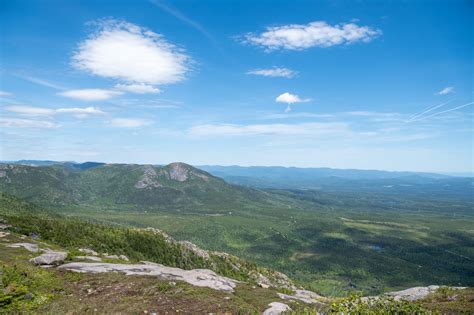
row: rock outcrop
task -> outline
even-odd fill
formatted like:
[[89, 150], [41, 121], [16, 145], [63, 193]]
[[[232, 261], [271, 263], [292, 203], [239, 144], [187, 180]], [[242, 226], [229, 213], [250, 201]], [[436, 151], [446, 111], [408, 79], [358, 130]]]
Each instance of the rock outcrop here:
[[158, 179], [158, 175], [155, 169], [152, 165], [144, 165], [143, 168], [144, 173], [140, 179], [134, 186], [135, 188], [140, 189], [150, 189], [154, 188], [163, 187], [162, 186]]
[[[396, 300], [400, 300], [402, 299], [410, 301], [414, 301], [419, 300], [424, 298], [431, 293], [433, 293], [437, 290], [443, 286], [431, 285], [426, 287], [414, 287], [407, 289], [399, 291], [385, 293], [384, 295], [392, 297]], [[465, 289], [465, 287], [447, 287], [447, 288], [455, 290], [461, 289]]]
[[37, 257], [30, 259], [30, 263], [31, 262], [37, 265], [50, 265], [57, 264], [64, 261], [67, 257], [68, 253], [64, 252], [49, 251], [45, 253], [44, 253]]
[[31, 243], [13, 243], [15, 244], [11, 244], [7, 246], [13, 248], [18, 248], [22, 247], [31, 252], [37, 252], [40, 250], [37, 244]]
[[291, 308], [286, 304], [278, 302], [271, 302], [273, 303], [269, 303], [270, 308], [266, 309], [262, 314], [263, 315], [278, 315], [282, 313], [287, 311], [291, 311]]
[[208, 287], [217, 290], [229, 292], [233, 292], [236, 286], [238, 281], [225, 277], [217, 275], [215, 272], [207, 269], [201, 269], [185, 270], [178, 268], [164, 266], [160, 264], [149, 263], [143, 264], [122, 264], [100, 263], [95, 263], [75, 262], [62, 265], [58, 267], [60, 269], [83, 273], [97, 273], [118, 272], [122, 272], [128, 275], [138, 275], [153, 276], [172, 281], [183, 281], [195, 286], [202, 287]]

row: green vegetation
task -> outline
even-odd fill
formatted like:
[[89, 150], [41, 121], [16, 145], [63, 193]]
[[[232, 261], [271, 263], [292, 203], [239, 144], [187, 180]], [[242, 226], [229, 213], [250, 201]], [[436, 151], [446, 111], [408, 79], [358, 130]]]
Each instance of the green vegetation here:
[[[154, 238], [146, 233], [135, 236], [133, 227], [143, 228], [152, 227], [160, 229], [180, 240], [188, 240], [205, 249], [227, 252], [250, 261], [249, 270], [256, 264], [281, 271], [308, 289], [327, 295], [345, 296], [356, 291], [373, 294], [415, 286], [433, 284], [467, 286], [474, 286], [474, 217], [472, 200], [439, 199], [426, 194], [392, 194], [359, 192], [331, 193], [312, 190], [259, 190], [231, 185], [200, 170], [184, 165], [184, 173], [190, 174], [184, 182], [170, 179], [170, 166], [152, 168], [157, 175], [150, 176], [157, 186], [139, 189], [134, 186], [144, 177], [147, 167], [138, 165], [105, 165], [82, 170], [71, 169], [59, 165], [47, 167], [7, 166], [6, 177], [0, 178], [0, 190], [10, 193], [45, 206], [66, 217], [64, 231], [80, 234], [87, 226], [74, 230], [78, 218], [102, 224], [104, 236], [98, 239], [115, 244], [105, 249], [91, 236], [79, 235], [76, 242], [111, 253], [124, 254], [135, 260], [152, 259], [166, 261], [177, 266], [201, 266], [202, 262], [195, 258], [174, 258], [172, 249], [166, 254], [140, 248], [141, 238]], [[220, 273], [241, 279], [246, 277], [227, 270], [228, 262], [213, 258]], [[118, 236], [108, 234], [111, 226], [123, 228]], [[129, 238], [140, 244], [124, 244]], [[60, 241], [60, 236], [50, 235], [52, 239]], [[44, 222], [36, 221], [30, 228]], [[64, 242], [64, 246], [78, 246]]]

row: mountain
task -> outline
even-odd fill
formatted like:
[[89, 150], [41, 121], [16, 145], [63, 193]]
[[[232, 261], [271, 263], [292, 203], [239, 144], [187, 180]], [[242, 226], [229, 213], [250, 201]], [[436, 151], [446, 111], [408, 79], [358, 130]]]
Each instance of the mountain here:
[[472, 200], [474, 193], [474, 177], [456, 177], [432, 173], [408, 172], [395, 172], [372, 170], [339, 169], [323, 168], [268, 167], [214, 166], [197, 166], [200, 168], [231, 183], [252, 187], [280, 189], [302, 189], [319, 190], [331, 192], [373, 192], [391, 194], [416, 196], [434, 198], [451, 198]]
[[267, 202], [267, 194], [259, 190], [228, 184], [223, 180], [204, 171], [183, 163], [174, 163], [164, 166], [125, 164], [108, 164], [87, 162], [82, 164], [63, 163], [46, 166], [32, 166], [17, 164], [0, 164], [0, 190], [39, 204], [56, 206], [89, 204], [100, 205], [111, 205], [115, 204], [130, 205], [134, 207], [151, 206], [166, 209], [199, 209], [203, 207], [209, 210], [219, 210], [224, 203], [227, 208], [234, 206], [240, 207], [257, 202]]

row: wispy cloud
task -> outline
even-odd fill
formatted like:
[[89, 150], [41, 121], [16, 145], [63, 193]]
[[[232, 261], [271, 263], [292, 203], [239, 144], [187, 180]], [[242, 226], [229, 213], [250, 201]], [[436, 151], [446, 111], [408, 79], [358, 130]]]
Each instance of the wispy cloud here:
[[344, 44], [350, 44], [358, 42], [369, 42], [373, 39], [382, 34], [381, 30], [365, 26], [360, 26], [354, 23], [347, 23], [334, 25], [330, 25], [326, 22], [322, 21], [317, 21], [306, 24], [294, 24], [272, 27], [267, 27], [266, 31], [259, 34], [251, 33], [245, 34], [243, 42], [262, 47], [267, 51], [271, 51], [280, 49], [295, 50], [301, 50], [313, 47], [329, 47]]
[[30, 82], [33, 83], [43, 86], [51, 88], [58, 90], [64, 90], [67, 89], [63, 86], [51, 81], [40, 78], [35, 77], [27, 75], [19, 74], [13, 74], [17, 77]]
[[126, 128], [137, 128], [147, 126], [152, 124], [154, 123], [150, 120], [144, 119], [121, 118], [115, 118], [110, 121], [110, 125], [111, 125], [115, 127]]
[[17, 105], [13, 106], [9, 106], [5, 109], [10, 112], [22, 115], [35, 116], [50, 116], [63, 113], [67, 114], [82, 115], [90, 115], [103, 114], [105, 113], [98, 108], [93, 107], [79, 108], [75, 107], [71, 108], [60, 108], [54, 109], [50, 108], [36, 107], [30, 106]]
[[80, 43], [72, 58], [72, 66], [95, 75], [124, 81], [128, 84], [134, 84], [141, 83], [154, 85], [175, 83], [184, 80], [189, 69], [190, 57], [185, 54], [183, 50], [165, 40], [163, 36], [141, 27], [124, 21], [110, 20], [102, 20], [95, 23], [98, 27], [97, 31]]
[[31, 128], [35, 129], [40, 128], [38, 129], [49, 128], [55, 128], [59, 126], [56, 123], [48, 121], [42, 120], [23, 119], [13, 118], [4, 117], [0, 118], [0, 126], [4, 128]]
[[435, 94], [439, 95], [445, 95], [449, 94], [454, 93], [454, 87], [450, 86], [448, 87], [446, 87], [441, 90]]
[[76, 90], [70, 90], [58, 93], [58, 95], [66, 97], [80, 100], [85, 101], [97, 101], [106, 100], [119, 95], [123, 94], [122, 92], [113, 90], [99, 89], [80, 89]]
[[141, 83], [137, 84], [116, 84], [115, 89], [122, 91], [138, 94], [155, 94], [160, 93], [160, 89], [157, 88], [151, 85]]
[[207, 124], [194, 126], [189, 129], [189, 134], [196, 136], [244, 136], [267, 135], [306, 135], [319, 136], [344, 132], [347, 132], [349, 129], [348, 125], [344, 123], [313, 123], [283, 124], [254, 124], [248, 125], [226, 124]]
[[401, 113], [387, 112], [386, 112], [364, 111], [352, 111], [348, 112], [344, 112], [341, 114], [352, 116], [356, 116], [369, 118], [370, 120], [378, 122], [393, 121], [402, 121], [404, 116], [405, 115], [399, 114]]
[[247, 72], [247, 74], [252, 75], [256, 75], [268, 77], [276, 77], [291, 78], [295, 77], [298, 73], [298, 72], [292, 70], [284, 67], [272, 67], [274, 68], [264, 69], [258, 69], [252, 70]]
[[12, 93], [4, 91], [0, 91], [0, 97], [7, 97], [12, 95]]

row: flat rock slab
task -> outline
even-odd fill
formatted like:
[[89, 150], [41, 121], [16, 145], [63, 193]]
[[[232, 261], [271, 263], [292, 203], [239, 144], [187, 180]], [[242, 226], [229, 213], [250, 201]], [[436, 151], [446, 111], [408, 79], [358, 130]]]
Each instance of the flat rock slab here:
[[95, 256], [75, 256], [74, 258], [81, 260], [88, 260], [97, 262], [101, 262], [103, 260], [99, 257]]
[[215, 272], [207, 269], [202, 269], [184, 270], [179, 268], [169, 267], [158, 264], [149, 263], [145, 264], [122, 264], [74, 262], [62, 265], [58, 267], [60, 269], [69, 270], [82, 273], [97, 273], [118, 272], [122, 272], [128, 275], [140, 275], [160, 277], [167, 280], [178, 281], [183, 281], [195, 286], [202, 287], [208, 287], [213, 289], [222, 291], [233, 292], [238, 281], [225, 277], [217, 275]]
[[262, 314], [263, 315], [278, 315], [286, 311], [290, 311], [291, 309], [289, 306], [283, 303], [277, 302], [273, 302], [269, 304], [270, 308], [266, 309]]
[[[403, 300], [413, 301], [425, 298], [429, 294], [434, 292], [444, 286], [432, 285], [431, 286], [423, 287], [415, 287], [400, 291], [390, 292], [384, 294], [384, 295], [393, 297], [396, 300], [405, 299]], [[465, 289], [465, 287], [446, 287], [455, 290], [460, 289]]]
[[15, 244], [11, 244], [7, 246], [13, 248], [18, 248], [22, 247], [31, 252], [37, 252], [40, 250], [37, 244], [31, 243], [13, 243]]

